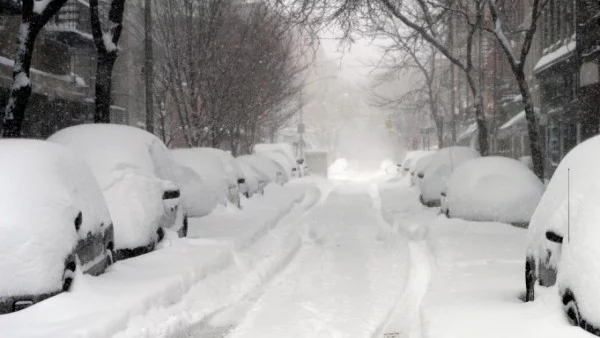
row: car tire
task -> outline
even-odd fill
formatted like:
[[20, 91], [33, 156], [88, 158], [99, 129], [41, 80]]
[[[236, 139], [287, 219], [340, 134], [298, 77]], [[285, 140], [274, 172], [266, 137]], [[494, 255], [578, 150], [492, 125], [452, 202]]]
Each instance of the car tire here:
[[182, 228], [179, 230], [178, 234], [180, 238], [185, 237], [187, 237], [188, 233], [188, 216], [186, 215], [184, 215]]
[[76, 265], [77, 267], [76, 261], [75, 254], [70, 254], [65, 261], [65, 263], [62, 281], [62, 291], [65, 291], [63, 292], [69, 291], [72, 285], [75, 275]]
[[581, 319], [577, 304], [573, 294], [571, 290], [567, 289], [564, 294], [562, 298], [563, 306], [564, 304], [564, 309], [570, 323], [575, 326], [580, 326], [585, 328]]
[[114, 245], [111, 243], [110, 242], [106, 249], [106, 267], [108, 267], [114, 264], [115, 262], [115, 258]]
[[525, 298], [525, 302], [530, 302], [535, 300], [535, 289], [536, 275], [535, 270], [536, 272], [536, 265], [534, 257], [527, 257], [525, 267], [525, 279], [526, 289]]

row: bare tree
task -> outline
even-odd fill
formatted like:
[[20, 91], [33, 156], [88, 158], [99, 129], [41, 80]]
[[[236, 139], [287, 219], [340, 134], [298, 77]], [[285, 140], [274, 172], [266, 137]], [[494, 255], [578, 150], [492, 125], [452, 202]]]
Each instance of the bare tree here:
[[3, 131], [3, 136], [8, 138], [21, 137], [22, 122], [23, 122], [28, 101], [32, 91], [30, 76], [30, 70], [35, 41], [39, 32], [45, 25], [60, 9], [66, 2], [66, 0], [52, 0], [44, 1], [22, 0], [22, 18], [17, 43], [16, 53], [13, 71], [13, 81], [9, 98], [4, 113], [0, 127]]
[[[364, 33], [364, 25], [372, 27], [366, 31], [376, 32], [381, 25], [385, 25], [387, 21], [398, 21], [418, 35], [425, 41], [434, 47], [460, 70], [464, 75], [474, 100], [474, 109], [478, 130], [478, 137], [479, 149], [483, 156], [489, 153], [488, 140], [488, 132], [484, 110], [482, 92], [478, 81], [474, 52], [477, 34], [481, 32], [484, 22], [487, 0], [415, 0], [411, 2], [396, 0], [294, 0], [289, 1], [275, 0], [276, 7], [289, 9], [290, 15], [302, 22], [320, 25], [335, 22], [345, 30], [345, 37], [351, 36], [353, 29]], [[465, 42], [462, 49], [449, 48], [446, 37], [447, 33], [446, 24], [448, 17], [452, 17], [465, 28]]]
[[540, 179], [544, 179], [544, 168], [539, 131], [539, 127], [535, 113], [531, 92], [525, 72], [525, 66], [537, 28], [537, 23], [548, 0], [533, 0], [529, 21], [527, 27], [516, 32], [511, 32], [523, 36], [520, 48], [515, 48], [512, 42], [516, 39], [509, 39], [507, 29], [509, 29], [505, 18], [502, 14], [499, 1], [495, 0], [489, 0], [489, 8], [492, 19], [493, 26], [491, 30], [496, 38], [506, 57], [516, 81], [521, 95], [526, 118], [534, 171]]
[[170, 0], [157, 3], [157, 16], [155, 22], [155, 31], [157, 50], [157, 88], [166, 88], [170, 105], [166, 108], [176, 117], [185, 142], [189, 146], [229, 147], [234, 154], [249, 151], [258, 140], [272, 135], [283, 126], [297, 110], [293, 99], [300, 89], [299, 77], [305, 67], [300, 63], [297, 45], [300, 38], [283, 19], [261, 4], [240, 4], [230, 0]]
[[111, 0], [108, 15], [107, 29], [103, 31], [98, 5], [98, 0], [90, 0], [89, 3], [93, 39], [98, 53], [97, 64], [95, 106], [94, 123], [110, 123], [111, 90], [112, 86], [112, 73], [115, 62], [118, 56], [118, 42], [120, 38], [122, 30], [123, 15], [125, 7], [125, 0]]

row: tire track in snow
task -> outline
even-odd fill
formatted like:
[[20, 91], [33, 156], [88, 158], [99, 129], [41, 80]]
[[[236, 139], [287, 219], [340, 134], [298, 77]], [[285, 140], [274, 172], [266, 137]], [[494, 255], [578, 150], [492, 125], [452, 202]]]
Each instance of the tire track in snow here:
[[392, 185], [386, 189], [396, 189], [395, 193], [384, 193], [385, 187], [379, 186], [379, 195], [385, 195], [384, 200], [385, 207], [381, 209], [383, 218], [390, 222], [394, 230], [406, 236], [409, 241], [409, 260], [410, 264], [407, 283], [403, 294], [386, 319], [372, 337], [377, 338], [423, 338], [422, 326], [421, 303], [429, 287], [433, 265], [433, 258], [428, 245], [426, 222], [437, 215], [429, 209], [425, 209], [418, 201], [416, 192], [409, 187], [406, 179], [400, 184]]
[[209, 276], [194, 286], [183, 295], [181, 301], [166, 307], [152, 308], [145, 314], [132, 319], [126, 329], [114, 337], [222, 337], [228, 330], [229, 324], [218, 327], [210, 325], [211, 320], [222, 314], [229, 308], [239, 302], [243, 302], [259, 290], [261, 286], [267, 283], [289, 264], [300, 248], [301, 241], [297, 230], [304, 216], [313, 209], [318, 202], [321, 195], [320, 189], [312, 188], [307, 190], [306, 195], [302, 202], [293, 209], [291, 213], [283, 217], [271, 231], [241, 252], [232, 252], [235, 264], [231, 265], [219, 272]]

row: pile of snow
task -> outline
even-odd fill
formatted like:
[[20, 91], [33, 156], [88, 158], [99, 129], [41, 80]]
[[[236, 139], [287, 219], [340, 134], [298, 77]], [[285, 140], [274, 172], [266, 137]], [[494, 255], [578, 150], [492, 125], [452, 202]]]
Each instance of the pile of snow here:
[[423, 177], [419, 182], [419, 187], [421, 191], [421, 199], [424, 204], [431, 205], [440, 205], [441, 194], [451, 173], [458, 167], [465, 162], [480, 156], [476, 150], [468, 147], [449, 147], [442, 149], [435, 153], [430, 162], [424, 170]]
[[414, 170], [411, 171], [411, 186], [417, 185], [420, 180], [419, 175], [423, 175], [425, 170], [433, 158], [435, 154], [435, 153], [432, 152], [425, 155], [419, 158], [419, 159], [413, 162], [417, 163], [414, 166]]
[[336, 175], [343, 174], [348, 168], [348, 161], [344, 158], [338, 158], [331, 164], [328, 170], [329, 170], [329, 175]]
[[175, 188], [175, 166], [167, 148], [157, 137], [141, 129], [128, 126], [103, 124], [89, 124], [66, 128], [52, 135], [48, 140], [66, 146], [84, 158], [91, 169], [103, 193], [114, 223], [116, 249], [134, 248], [151, 244], [157, 241], [156, 231], [167, 216], [162, 200], [164, 191]]
[[542, 182], [525, 166], [516, 160], [504, 157], [484, 157], [468, 161], [457, 168], [449, 178], [446, 189], [445, 210], [450, 217], [455, 217], [473, 221], [490, 221], [517, 224], [528, 224], [544, 190]]
[[29, 140], [1, 140], [0, 145], [0, 161], [5, 164], [0, 171], [0, 246], [0, 273], [5, 277], [0, 279], [0, 297], [11, 296], [37, 295], [61, 290], [65, 260], [74, 250], [79, 238], [73, 223], [81, 211], [83, 217], [79, 233], [81, 238], [85, 238], [88, 233], [97, 234], [104, 229], [99, 224], [109, 225], [111, 221], [106, 205], [88, 166], [77, 156], [64, 147], [50, 142]]
[[398, 165], [391, 160], [387, 159], [382, 162], [380, 166], [380, 169], [384, 172], [389, 175], [393, 175], [398, 174], [399, 170], [399, 169]]
[[189, 216], [198, 217], [206, 215], [212, 211], [219, 203], [225, 204], [228, 199], [228, 195], [231, 178], [227, 173], [224, 164], [217, 153], [197, 148], [191, 149], [178, 149], [170, 150], [175, 161], [181, 167], [176, 171], [178, 183], [180, 182], [182, 196], [185, 209]]
[[[575, 147], [561, 162], [554, 174], [531, 220], [528, 235], [528, 256], [534, 258], [539, 264], [546, 263], [549, 267], [558, 268], [558, 285], [563, 292], [568, 288], [574, 293], [580, 312], [586, 321], [600, 328], [600, 318], [598, 308], [600, 297], [597, 286], [600, 279], [600, 266], [597, 258], [600, 254], [598, 245], [600, 213], [597, 208], [600, 203], [600, 185], [598, 181], [598, 172], [600, 172], [600, 160], [597, 155], [600, 148], [600, 137], [597, 136]], [[565, 238], [562, 245], [547, 240], [545, 234], [548, 229]]]

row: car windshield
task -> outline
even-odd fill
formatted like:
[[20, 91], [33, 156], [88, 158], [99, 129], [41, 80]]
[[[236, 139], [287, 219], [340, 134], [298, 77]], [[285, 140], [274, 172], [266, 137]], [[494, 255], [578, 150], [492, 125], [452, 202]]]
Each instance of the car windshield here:
[[0, 0], [0, 337], [133, 337], [448, 338], [512, 337], [577, 338], [600, 334], [600, 208], [600, 0]]

